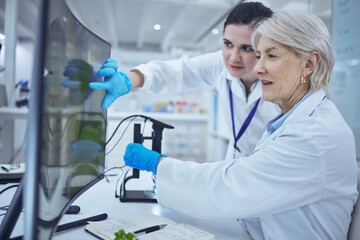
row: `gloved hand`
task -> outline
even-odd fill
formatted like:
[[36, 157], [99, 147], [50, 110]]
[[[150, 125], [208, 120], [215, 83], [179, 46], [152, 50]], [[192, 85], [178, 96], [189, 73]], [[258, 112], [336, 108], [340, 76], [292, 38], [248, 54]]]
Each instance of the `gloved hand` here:
[[158, 152], [145, 148], [144, 146], [138, 143], [131, 143], [127, 145], [126, 150], [124, 157], [123, 157], [126, 165], [140, 170], [145, 170], [149, 172], [152, 171], [155, 175], [157, 171], [157, 165], [161, 156], [168, 157], [165, 155], [159, 154]]
[[68, 77], [68, 80], [63, 80], [61, 83], [63, 87], [70, 88], [70, 104], [75, 105], [81, 104], [84, 100], [88, 98], [92, 90], [88, 86], [89, 82], [92, 82], [96, 80], [95, 75], [93, 71], [93, 67], [85, 61], [81, 59], [71, 59], [67, 64], [63, 73], [64, 76]]
[[100, 70], [96, 74], [96, 78], [105, 77], [105, 82], [100, 82], [90, 83], [90, 88], [98, 90], [106, 90], [107, 92], [100, 106], [105, 109], [109, 107], [117, 98], [130, 92], [132, 88], [132, 83], [129, 77], [126, 73], [117, 71], [118, 66], [116, 60], [112, 59], [108, 59], [103, 65]]

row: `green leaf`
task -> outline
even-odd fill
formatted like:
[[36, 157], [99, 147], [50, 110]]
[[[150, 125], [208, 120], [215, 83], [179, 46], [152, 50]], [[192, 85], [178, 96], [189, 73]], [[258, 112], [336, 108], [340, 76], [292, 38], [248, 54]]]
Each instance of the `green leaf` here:
[[120, 230], [113, 235], [115, 235], [115, 239], [113, 240], [138, 240], [138, 238], [136, 238], [136, 236], [131, 233], [127, 233], [126, 235], [126, 232], [122, 229]]

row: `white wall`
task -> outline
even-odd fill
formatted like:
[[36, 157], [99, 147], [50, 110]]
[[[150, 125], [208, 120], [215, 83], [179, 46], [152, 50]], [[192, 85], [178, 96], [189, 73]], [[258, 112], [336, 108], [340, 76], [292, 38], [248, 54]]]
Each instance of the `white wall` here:
[[[32, 75], [33, 58], [34, 44], [31, 42], [27, 42], [23, 43], [18, 43], [16, 50], [16, 59], [15, 80], [15, 84], [22, 79], [25, 80], [30, 80]], [[16, 158], [12, 159], [0, 159], [0, 163], [17, 162], [25, 162], [25, 152], [26, 143], [24, 143], [25, 136], [27, 127], [27, 119], [16, 119], [14, 123], [14, 149], [13, 158], [16, 154]], [[3, 47], [0, 54], [0, 65], [4, 65], [4, 56], [6, 49]], [[6, 84], [6, 79], [4, 79], [4, 74], [0, 72], [0, 82]], [[15, 100], [19, 99], [19, 89], [14, 89], [15, 95]], [[2, 149], [2, 142], [0, 145], [0, 151], [6, 151], [6, 149]], [[0, 124], [2, 125], [3, 123], [0, 118]]]
[[359, 14], [360, 8], [360, 1], [349, 1], [333, 0], [333, 18], [332, 36], [335, 52], [336, 61], [331, 80], [331, 87], [330, 98], [336, 105], [346, 121], [353, 131], [355, 136], [357, 153], [357, 158], [360, 159], [360, 117], [359, 104], [360, 98], [358, 92], [360, 88], [359, 76], [360, 72], [360, 45], [359, 41], [360, 35], [360, 28], [354, 23], [359, 22], [360, 18]]
[[16, 73], [15, 78], [16, 82], [22, 79], [27, 80], [31, 80], [32, 74], [33, 65], [34, 57], [34, 43], [32, 42], [26, 42], [22, 43], [18, 43], [16, 50]]

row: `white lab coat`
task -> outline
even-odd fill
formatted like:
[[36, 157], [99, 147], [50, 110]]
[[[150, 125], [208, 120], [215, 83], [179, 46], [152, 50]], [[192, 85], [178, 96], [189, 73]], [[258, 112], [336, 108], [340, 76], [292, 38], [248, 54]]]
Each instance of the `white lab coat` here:
[[270, 135], [266, 131], [251, 156], [232, 160], [201, 164], [194, 162], [185, 162], [171, 158], [166, 158], [159, 163], [157, 170], [157, 198], [160, 205], [167, 208], [171, 208], [193, 216], [220, 219], [224, 218], [243, 219], [239, 221], [244, 228], [256, 240], [264, 239], [289, 240], [300, 239], [322, 240], [326, 239], [345, 240], [347, 233], [353, 207], [358, 195], [356, 188], [357, 180], [357, 168], [354, 137], [352, 132], [332, 102], [325, 97], [325, 91], [321, 90], [313, 93], [307, 98], [293, 111], [280, 128]]
[[[262, 94], [261, 84], [258, 82], [252, 86], [250, 95], [246, 98], [245, 87], [239, 79], [231, 76], [225, 67], [221, 51], [210, 53], [192, 58], [184, 56], [181, 59], [168, 61], [152, 61], [146, 64], [139, 65], [136, 69], [140, 70], [144, 75], [144, 86], [138, 90], [156, 93], [167, 93], [188, 91], [203, 86], [210, 86], [215, 88], [218, 92], [219, 104], [219, 113], [220, 117], [224, 117], [227, 126], [223, 126], [225, 134], [230, 138], [226, 159], [232, 159], [234, 151], [233, 145], [234, 143], [231, 118], [229, 96], [229, 84], [231, 84], [233, 95], [235, 126], [236, 135], [237, 134], [246, 118], [255, 104]], [[280, 113], [278, 106], [272, 103], [261, 100], [257, 110], [249, 126], [237, 143], [238, 148], [243, 152], [235, 151], [238, 157], [243, 156], [248, 156], [253, 150], [255, 146], [260, 139], [265, 128], [266, 123]]]

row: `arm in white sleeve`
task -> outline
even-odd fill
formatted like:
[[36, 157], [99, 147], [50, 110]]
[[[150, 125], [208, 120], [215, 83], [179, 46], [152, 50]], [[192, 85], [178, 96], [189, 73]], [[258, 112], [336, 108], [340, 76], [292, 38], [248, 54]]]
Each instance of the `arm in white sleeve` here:
[[165, 159], [158, 165], [157, 183], [158, 201], [162, 206], [174, 209], [193, 216], [212, 218], [238, 218], [259, 217], [269, 215], [298, 207], [320, 200], [323, 196], [324, 186], [325, 163], [318, 143], [310, 135], [304, 138], [299, 132], [291, 131], [276, 139], [248, 157], [232, 160], [201, 164], [193, 162], [185, 162], [171, 158]]
[[141, 90], [149, 91], [155, 93], [163, 93], [182, 92], [206, 85], [214, 86], [217, 78], [219, 77], [221, 72], [224, 68], [221, 51], [210, 53], [191, 58], [184, 56], [181, 58], [176, 60], [160, 61], [152, 61], [146, 64], [142, 64], [134, 68], [140, 71], [144, 77], [144, 84]]

